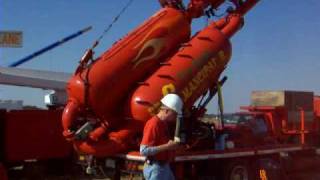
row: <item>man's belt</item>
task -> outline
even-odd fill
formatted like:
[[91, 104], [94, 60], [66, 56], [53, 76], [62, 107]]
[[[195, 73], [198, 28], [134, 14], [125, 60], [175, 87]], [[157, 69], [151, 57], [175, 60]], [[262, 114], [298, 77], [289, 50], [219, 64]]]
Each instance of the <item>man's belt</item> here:
[[168, 161], [162, 160], [149, 159], [147, 158], [145, 162], [146, 164], [151, 165], [155, 164], [162, 165], [168, 164]]

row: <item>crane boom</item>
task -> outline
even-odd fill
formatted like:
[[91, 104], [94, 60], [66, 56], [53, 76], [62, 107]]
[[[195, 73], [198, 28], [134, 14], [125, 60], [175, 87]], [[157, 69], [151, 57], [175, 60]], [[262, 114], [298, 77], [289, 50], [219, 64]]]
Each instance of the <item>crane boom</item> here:
[[25, 57], [14, 62], [9, 65], [9, 67], [16, 67], [44, 53], [58, 46], [63, 44], [68, 41], [75, 38], [84, 33], [87, 32], [93, 28], [90, 26], [81, 30], [66, 37], [58, 41], [43, 48]]

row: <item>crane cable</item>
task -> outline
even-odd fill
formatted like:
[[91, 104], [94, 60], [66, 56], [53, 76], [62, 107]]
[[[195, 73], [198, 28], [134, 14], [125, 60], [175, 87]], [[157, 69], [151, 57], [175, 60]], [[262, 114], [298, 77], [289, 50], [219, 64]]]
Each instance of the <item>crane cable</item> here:
[[93, 45], [91, 49], [95, 48], [99, 43], [104, 36], [108, 33], [114, 24], [118, 21], [121, 16], [127, 9], [132, 3], [135, 0], [129, 0], [121, 10], [118, 14], [119, 15], [115, 16], [111, 23], [110, 23], [96, 40]]
[[[83, 65], [81, 61], [80, 60], [80, 64], [78, 68], [82, 70], [79, 71], [81, 71], [85, 69], [84, 66], [86, 66], [87, 71], [85, 72], [85, 76], [86, 77], [82, 78], [81, 74], [80, 77], [84, 84], [84, 108], [86, 112], [84, 118], [87, 119], [88, 117], [87, 113], [91, 114], [92, 112], [89, 106], [89, 88], [90, 84], [89, 79], [89, 74], [92, 66], [93, 58], [93, 54], [94, 54], [93, 50], [99, 43], [104, 36], [109, 32], [113, 25], [114, 24], [118, 21], [120, 17], [126, 10], [131, 4], [134, 0], [129, 0], [127, 3], [121, 10], [118, 14], [112, 21], [96, 40], [93, 44], [92, 47], [87, 50], [82, 60], [84, 63]], [[88, 61], [92, 62], [88, 64]], [[77, 68], [76, 72], [79, 72]]]
[[221, 123], [222, 129], [224, 126], [224, 105], [222, 93], [221, 85], [218, 81], [217, 85], [218, 99], [218, 104], [219, 112]]

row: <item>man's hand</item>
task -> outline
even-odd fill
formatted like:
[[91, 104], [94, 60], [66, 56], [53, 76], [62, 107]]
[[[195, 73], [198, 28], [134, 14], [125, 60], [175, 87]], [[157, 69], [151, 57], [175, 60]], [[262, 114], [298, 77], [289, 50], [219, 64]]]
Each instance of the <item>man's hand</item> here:
[[172, 140], [170, 140], [165, 144], [164, 144], [157, 146], [149, 147], [145, 145], [140, 145], [140, 154], [144, 155], [145, 156], [154, 155], [161, 152], [171, 150], [178, 150], [182, 148], [185, 148], [185, 146], [179, 143]]
[[168, 150], [175, 150], [179, 148], [180, 147], [180, 143], [176, 142], [172, 140], [169, 140], [166, 145]]

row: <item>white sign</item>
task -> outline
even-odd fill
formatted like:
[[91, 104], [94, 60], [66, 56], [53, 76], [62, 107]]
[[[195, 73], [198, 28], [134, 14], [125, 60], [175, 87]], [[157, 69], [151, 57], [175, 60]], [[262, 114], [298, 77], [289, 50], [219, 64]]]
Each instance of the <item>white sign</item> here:
[[22, 47], [22, 43], [23, 35], [21, 31], [0, 31], [0, 47]]

